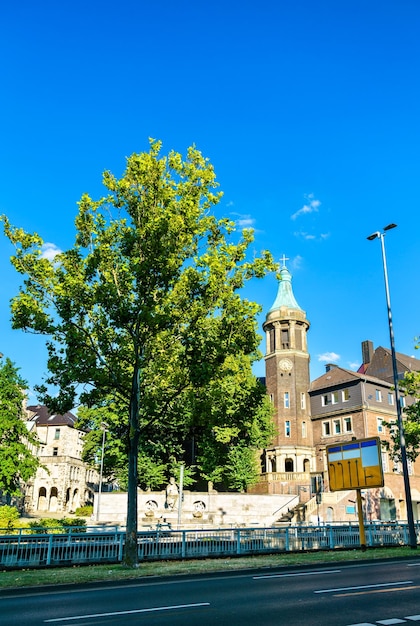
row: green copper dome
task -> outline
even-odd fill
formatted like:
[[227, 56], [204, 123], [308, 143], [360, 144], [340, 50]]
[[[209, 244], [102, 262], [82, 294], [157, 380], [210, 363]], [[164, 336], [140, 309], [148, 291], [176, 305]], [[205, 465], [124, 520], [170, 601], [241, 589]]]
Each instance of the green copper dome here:
[[290, 273], [284, 264], [280, 272], [281, 279], [279, 283], [277, 296], [269, 312], [279, 309], [284, 306], [284, 307], [301, 310], [302, 311], [301, 307], [298, 304], [294, 296], [291, 281], [292, 281], [292, 277]]

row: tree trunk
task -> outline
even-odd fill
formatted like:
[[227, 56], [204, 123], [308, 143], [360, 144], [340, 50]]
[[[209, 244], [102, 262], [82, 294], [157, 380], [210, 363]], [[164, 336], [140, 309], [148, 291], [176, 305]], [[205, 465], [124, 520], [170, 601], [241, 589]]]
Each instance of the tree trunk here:
[[130, 430], [129, 443], [128, 466], [128, 480], [126, 534], [123, 562], [127, 567], [138, 567], [138, 561], [137, 537], [138, 525], [137, 497], [138, 479], [137, 465], [138, 463], [139, 426], [140, 369], [136, 369], [133, 376], [133, 381], [132, 398], [130, 404]]

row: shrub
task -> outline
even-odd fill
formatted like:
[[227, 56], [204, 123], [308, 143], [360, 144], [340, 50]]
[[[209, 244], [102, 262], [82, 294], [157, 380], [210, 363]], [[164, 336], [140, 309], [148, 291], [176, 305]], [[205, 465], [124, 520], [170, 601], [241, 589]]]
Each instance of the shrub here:
[[61, 522], [59, 520], [51, 518], [42, 518], [28, 523], [32, 534], [48, 534], [49, 532], [56, 533], [60, 533], [63, 529]]
[[76, 509], [75, 514], [82, 517], [91, 517], [93, 513], [93, 506], [91, 505], [86, 505]]
[[86, 520], [82, 518], [61, 518], [60, 522], [62, 526], [63, 530], [67, 530], [72, 527], [73, 531], [71, 532], [77, 532], [81, 533], [86, 532]]
[[16, 525], [16, 521], [18, 520], [20, 516], [19, 512], [16, 507], [7, 505], [2, 505], [0, 508], [0, 529], [4, 529], [8, 532], [12, 532]]

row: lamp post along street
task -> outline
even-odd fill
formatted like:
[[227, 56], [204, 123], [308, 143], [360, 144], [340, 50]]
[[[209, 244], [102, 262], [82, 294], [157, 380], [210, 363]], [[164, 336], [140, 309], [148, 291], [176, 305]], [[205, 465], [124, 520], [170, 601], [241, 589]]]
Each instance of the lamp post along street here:
[[105, 437], [107, 431], [105, 425], [102, 425], [102, 445], [101, 454], [100, 471], [98, 491], [98, 495], [96, 511], [96, 521], [99, 521], [100, 507], [100, 501], [102, 488], [103, 474], [104, 455], [105, 445]]
[[411, 491], [410, 486], [406, 447], [405, 443], [404, 426], [402, 416], [401, 400], [399, 390], [398, 375], [392, 317], [388, 276], [385, 247], [384, 239], [386, 231], [396, 228], [396, 224], [390, 224], [384, 228], [382, 232], [376, 232], [366, 238], [371, 241], [377, 238], [381, 240], [381, 245], [383, 266], [389, 329], [391, 351], [393, 375], [393, 379], [394, 383], [397, 415], [397, 421], [400, 439], [400, 446], [402, 467], [406, 501], [407, 517], [409, 532], [409, 544], [411, 548], [417, 549], [417, 539], [413, 513]]

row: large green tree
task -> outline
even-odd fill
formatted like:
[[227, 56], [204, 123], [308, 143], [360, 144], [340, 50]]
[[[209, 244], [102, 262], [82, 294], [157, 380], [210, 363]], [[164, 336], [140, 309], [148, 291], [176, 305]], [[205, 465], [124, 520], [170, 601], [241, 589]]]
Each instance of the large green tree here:
[[[191, 430], [191, 417], [182, 400], [194, 389], [198, 395], [218, 376], [229, 355], [252, 355], [259, 344], [255, 318], [260, 306], [241, 297], [241, 290], [248, 279], [263, 276], [275, 267], [268, 252], [248, 258], [253, 235], [249, 229], [235, 234], [235, 225], [228, 220], [216, 218], [211, 209], [220, 201], [213, 166], [192, 146], [184, 159], [176, 151], [161, 157], [161, 142], [151, 141], [150, 151], [128, 157], [125, 171], [120, 180], [107, 171], [102, 178], [108, 194], [97, 201], [83, 194], [76, 219], [76, 240], [73, 248], [60, 254], [52, 261], [42, 256], [42, 237], [14, 227], [3, 217], [5, 233], [16, 249], [11, 261], [24, 278], [24, 284], [11, 305], [13, 327], [47, 335], [49, 376], [40, 390], [44, 401], [51, 409], [63, 411], [75, 406], [77, 401], [88, 407], [104, 406], [104, 399], [113, 398], [120, 413], [120, 434], [128, 456], [128, 485], [127, 530], [124, 559], [127, 565], [137, 565], [137, 508], [138, 452], [172, 448], [175, 458], [182, 452], [179, 441]], [[55, 388], [50, 394], [47, 386]]]
[[[238, 355], [228, 355], [211, 380], [203, 387], [189, 386], [174, 400], [173, 409], [176, 415], [182, 415], [182, 422], [176, 421], [177, 428], [167, 433], [167, 421], [158, 422], [142, 441], [138, 461], [138, 485], [144, 489], [162, 488], [170, 475], [176, 475], [179, 463], [186, 460], [192, 465], [184, 468], [184, 485], [191, 485], [198, 480], [211, 481], [217, 488], [244, 490], [258, 480], [260, 465], [257, 461], [257, 454], [274, 436], [271, 404], [264, 387], [251, 371], [252, 358], [242, 353]], [[127, 460], [128, 450], [124, 444], [123, 410], [119, 410], [112, 399], [105, 397], [103, 406], [94, 408], [80, 407], [78, 411], [78, 425], [88, 429], [84, 442], [84, 460], [92, 464], [100, 461], [103, 433], [102, 428], [106, 427], [106, 441], [103, 470], [106, 477], [124, 487], [127, 483]]]
[[7, 357], [0, 365], [0, 490], [9, 500], [13, 496], [20, 496], [25, 483], [35, 474], [39, 464], [36, 455], [32, 453], [38, 444], [37, 439], [27, 428], [24, 411], [25, 389], [27, 385], [20, 376], [16, 367]]

